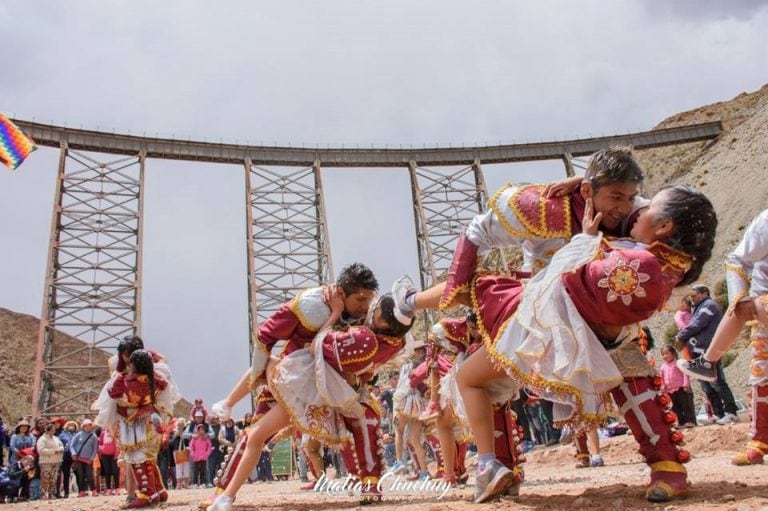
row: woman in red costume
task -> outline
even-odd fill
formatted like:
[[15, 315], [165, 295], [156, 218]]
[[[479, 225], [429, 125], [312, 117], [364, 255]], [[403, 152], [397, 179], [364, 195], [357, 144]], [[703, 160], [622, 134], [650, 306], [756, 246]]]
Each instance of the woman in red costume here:
[[[597, 230], [602, 214], [593, 215], [590, 202], [584, 216], [584, 231], [556, 253], [549, 265], [527, 284], [504, 277], [475, 278], [470, 289], [471, 303], [479, 318], [485, 345], [462, 365], [458, 373], [458, 383], [478, 449], [478, 468], [475, 502], [484, 502], [506, 492], [516, 482], [512, 471], [495, 460], [490, 390], [498, 384], [509, 380], [519, 387], [528, 387], [541, 397], [553, 401], [555, 421], [585, 429], [605, 421], [610, 401], [606, 394], [610, 392], [640, 445], [640, 451], [651, 468], [651, 480], [646, 492], [649, 501], [664, 501], [687, 494], [686, 471], [682, 464], [690, 456], [677, 448], [683, 436], [670, 428], [676, 417], [664, 409], [671, 404], [654, 380], [654, 372], [636, 344], [640, 324], [666, 305], [675, 287], [694, 282], [711, 253], [717, 221], [711, 201], [695, 190], [679, 185], [662, 189], [632, 228], [632, 239], [604, 240]], [[398, 288], [396, 296], [408, 296]]]
[[157, 456], [162, 438], [160, 428], [162, 420], [161, 415], [165, 415], [169, 412], [160, 407], [157, 401], [157, 395], [166, 389], [168, 383], [155, 371], [152, 355], [144, 350], [138, 350], [131, 353], [125, 372], [118, 373], [108, 391], [110, 397], [117, 402], [117, 413], [122, 419], [119, 423], [121, 450], [126, 466], [130, 470], [137, 485], [136, 498], [125, 507], [130, 508], [146, 507], [167, 500], [167, 492], [164, 487], [156, 462]]

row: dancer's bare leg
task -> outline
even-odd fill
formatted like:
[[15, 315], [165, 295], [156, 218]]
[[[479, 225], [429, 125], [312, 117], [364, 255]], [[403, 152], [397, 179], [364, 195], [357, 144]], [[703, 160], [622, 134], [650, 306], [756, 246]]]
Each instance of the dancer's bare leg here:
[[600, 455], [600, 445], [598, 433], [596, 429], [590, 429], [586, 434], [589, 453], [594, 456]]
[[401, 414], [399, 414], [397, 418], [396, 424], [395, 437], [395, 443], [396, 457], [399, 462], [403, 461], [404, 457], [404, 447], [406, 442], [405, 435], [405, 430], [408, 419]]
[[[128, 496], [135, 496], [136, 490], [137, 485], [133, 473], [133, 471], [129, 469], [124, 469], [125, 477], [126, 491]], [[126, 463], [126, 468], [129, 465]]]
[[446, 283], [444, 282], [433, 286], [425, 290], [417, 292], [414, 297], [415, 309], [420, 310], [426, 309], [433, 310], [437, 309], [446, 285]]
[[324, 472], [324, 465], [323, 458], [321, 454], [322, 446], [321, 442], [311, 437], [305, 442], [304, 447], [305, 453], [311, 462], [316, 472], [315, 476], [318, 480]]
[[456, 443], [453, 431], [453, 426], [455, 419], [451, 405], [447, 406], [437, 418], [436, 426], [443, 456], [444, 466], [444, 473], [446, 477], [457, 475], [454, 469], [456, 454]]
[[224, 400], [224, 404], [229, 407], [233, 407], [250, 393], [251, 389], [250, 387], [251, 371], [249, 367], [240, 379]]
[[229, 483], [222, 494], [232, 499], [234, 499], [240, 488], [247, 479], [249, 475], [258, 462], [262, 450], [267, 439], [291, 423], [289, 416], [279, 404], [276, 405], [255, 424], [247, 429], [248, 439], [241, 461]]
[[426, 454], [422, 443], [421, 434], [423, 429], [423, 425], [418, 419], [409, 419], [410, 424], [409, 433], [409, 443], [412, 447], [418, 462], [419, 467], [423, 467], [422, 470], [425, 471], [427, 470]]
[[746, 322], [751, 319], [755, 319], [764, 324], [768, 325], [768, 311], [759, 303], [754, 299], [750, 301], [741, 302], [736, 305], [736, 309], [733, 313], [724, 315], [704, 356], [707, 361], [716, 362], [721, 359], [731, 345], [735, 342]]
[[507, 377], [504, 371], [495, 367], [493, 362], [487, 353], [486, 348], [482, 347], [468, 358], [460, 367], [457, 374], [457, 382], [467, 412], [470, 428], [473, 433], [479, 454], [485, 454], [494, 453], [494, 431], [493, 408], [490, 398], [486, 389], [486, 385], [493, 380]]

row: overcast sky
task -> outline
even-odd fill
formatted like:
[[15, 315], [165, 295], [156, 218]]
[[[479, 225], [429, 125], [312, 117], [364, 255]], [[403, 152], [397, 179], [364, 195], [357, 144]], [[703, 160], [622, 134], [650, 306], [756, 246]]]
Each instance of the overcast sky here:
[[[27, 120], [119, 132], [268, 145], [378, 145], [493, 144], [571, 138], [649, 129], [670, 115], [755, 90], [768, 82], [768, 6], [762, 1], [550, 1], [546, 2], [370, 1], [275, 2], [127, 1], [7, 1], [0, 2], [0, 112]], [[146, 178], [143, 333], [147, 343], [168, 355], [186, 398], [203, 397], [208, 405], [223, 396], [248, 363], [243, 167], [149, 160]], [[334, 269], [357, 260], [370, 265], [386, 288], [402, 272], [419, 278], [407, 169], [328, 169], [323, 171]], [[0, 307], [39, 316], [58, 151], [42, 148], [14, 173], [0, 170]], [[506, 181], [545, 181], [565, 174], [560, 162], [483, 167], [491, 191]]]

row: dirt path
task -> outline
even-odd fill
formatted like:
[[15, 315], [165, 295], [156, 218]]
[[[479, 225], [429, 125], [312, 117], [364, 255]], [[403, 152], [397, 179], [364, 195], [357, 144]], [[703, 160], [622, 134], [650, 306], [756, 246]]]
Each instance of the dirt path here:
[[[443, 511], [501, 509], [558, 511], [579, 509], [612, 510], [634, 510], [657, 509], [667, 511], [687, 509], [699, 511], [718, 510], [746, 511], [768, 509], [768, 467], [761, 465], [750, 467], [734, 467], [728, 462], [734, 451], [744, 444], [748, 429], [747, 423], [730, 426], [711, 426], [685, 430], [686, 446], [695, 456], [687, 466], [692, 487], [690, 498], [662, 504], [650, 504], [642, 497], [649, 470], [640, 460], [635, 442], [631, 437], [623, 436], [605, 440], [602, 445], [606, 466], [600, 468], [574, 469], [573, 448], [565, 446], [533, 450], [526, 465], [526, 480], [517, 499], [506, 498], [493, 503], [476, 505], [467, 502], [473, 491], [473, 486], [452, 489], [439, 501], [436, 493], [400, 492], [387, 492], [381, 504], [365, 507], [379, 511]], [[359, 508], [356, 498], [344, 493], [327, 495], [298, 491], [299, 481], [248, 484], [241, 492], [234, 510], [284, 511], [293, 510], [329, 510]], [[17, 504], [6, 508], [18, 511], [26, 510], [45, 511], [108, 510], [117, 509], [123, 497], [87, 497], [53, 501]], [[171, 491], [170, 501], [157, 508], [169, 511], [192, 510], [211, 490]]]

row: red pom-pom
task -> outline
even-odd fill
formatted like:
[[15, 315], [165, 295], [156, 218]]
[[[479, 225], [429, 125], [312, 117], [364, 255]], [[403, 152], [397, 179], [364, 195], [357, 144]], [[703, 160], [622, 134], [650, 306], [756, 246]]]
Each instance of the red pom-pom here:
[[679, 463], [687, 463], [691, 458], [689, 451], [682, 449], [678, 451], [676, 456]]
[[668, 408], [672, 405], [672, 401], [669, 395], [665, 393], [664, 394], [660, 394], [657, 398], [657, 400], [658, 404], [664, 408]]
[[670, 440], [675, 444], [679, 444], [683, 442], [684, 438], [682, 433], [679, 431], [673, 431], [670, 436]]
[[653, 387], [658, 390], [659, 389], [663, 386], [663, 378], [659, 375], [658, 375], [653, 378], [652, 383]]

